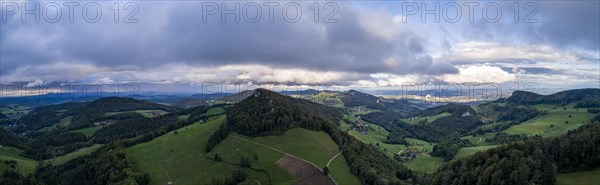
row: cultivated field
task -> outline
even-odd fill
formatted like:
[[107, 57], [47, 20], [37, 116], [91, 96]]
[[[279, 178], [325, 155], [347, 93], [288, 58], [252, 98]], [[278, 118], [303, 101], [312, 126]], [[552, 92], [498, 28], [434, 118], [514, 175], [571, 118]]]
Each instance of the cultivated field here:
[[331, 178], [326, 175], [324, 175], [322, 171], [318, 168], [306, 162], [290, 156], [285, 154], [282, 158], [277, 161], [277, 165], [283, 169], [284, 169], [289, 173], [293, 175], [297, 179], [291, 185], [306, 185], [310, 184], [321, 185], [335, 185], [335, 182]]

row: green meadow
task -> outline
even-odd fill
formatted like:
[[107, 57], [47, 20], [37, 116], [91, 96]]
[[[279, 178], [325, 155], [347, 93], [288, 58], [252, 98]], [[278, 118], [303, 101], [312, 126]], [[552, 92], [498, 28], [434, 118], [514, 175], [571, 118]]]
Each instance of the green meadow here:
[[5, 115], [7, 116], [14, 115], [24, 115], [29, 112], [32, 108], [33, 107], [24, 106], [15, 104], [11, 104], [0, 108], [0, 112]]
[[152, 141], [136, 145], [125, 149], [125, 152], [132, 158], [136, 171], [149, 174], [151, 178], [151, 184], [157, 185], [170, 183], [175, 184], [207, 184], [209, 179], [216, 177], [223, 177], [236, 170], [243, 170], [248, 174], [248, 178], [264, 184], [269, 184], [269, 176], [263, 172], [240, 167], [236, 165], [213, 161], [212, 156], [206, 155], [205, 148], [208, 140], [211, 134], [218, 129], [218, 126], [226, 122], [225, 116], [221, 116], [216, 119], [202, 123], [196, 123], [177, 130], [177, 134], [173, 131], [152, 140]]
[[100, 144], [96, 144], [91, 146], [79, 149], [75, 151], [62, 156], [56, 157], [50, 160], [46, 160], [44, 163], [45, 165], [47, 161], [49, 164], [56, 165], [60, 165], [65, 163], [68, 162], [68, 161], [78, 157], [83, 156], [90, 154], [95, 151], [99, 149], [102, 145]]
[[[398, 144], [389, 144], [385, 143], [389, 132], [382, 127], [374, 124], [369, 124], [369, 133], [367, 136], [363, 135], [357, 131], [353, 130], [348, 131], [348, 133], [361, 141], [365, 143], [374, 144], [379, 143], [380, 147], [391, 157], [401, 152], [408, 152], [407, 148], [416, 148], [417, 150], [426, 151], [418, 157], [402, 163], [407, 167], [412, 170], [420, 172], [431, 173], [435, 172], [444, 162], [443, 158], [431, 156], [427, 153], [432, 151], [435, 144], [431, 143], [421, 140], [413, 138], [406, 138], [406, 141], [411, 145], [407, 146]], [[351, 125], [343, 121], [341, 121], [338, 127], [339, 128], [345, 131], [351, 128]]]
[[211, 115], [214, 115], [221, 114], [225, 112], [225, 109], [221, 107], [214, 107], [210, 108], [206, 113], [203, 114], [209, 116]]
[[339, 94], [337, 93], [325, 92], [321, 92], [311, 97], [312, 98], [311, 100], [318, 103], [335, 107], [342, 108], [344, 107], [344, 104]]
[[457, 159], [463, 157], [472, 155], [480, 151], [484, 151], [493, 148], [500, 146], [498, 145], [491, 145], [489, 146], [484, 146], [468, 147], [464, 147], [460, 149], [454, 157], [454, 159]]
[[[19, 155], [23, 152], [22, 150], [11, 147], [0, 147], [0, 172], [4, 172], [6, 170], [12, 170], [24, 175], [26, 175], [34, 173], [37, 167], [38, 163], [36, 160], [28, 158]], [[12, 165], [13, 166], [14, 165], [5, 163], [5, 161], [10, 161], [8, 160], [13, 160], [17, 162], [13, 169]]]
[[473, 145], [478, 146], [487, 146], [491, 145], [491, 144], [485, 141], [487, 135], [492, 135], [490, 134], [486, 134], [486, 136], [472, 136], [472, 135], [461, 137], [461, 139], [467, 140], [473, 144]]
[[585, 108], [575, 109], [571, 105], [563, 107], [555, 105], [538, 105], [533, 107], [539, 110], [547, 111], [548, 115], [539, 116], [518, 125], [512, 126], [504, 131], [505, 133], [512, 134], [516, 134], [539, 135], [543, 137], [558, 136], [566, 133], [570, 130], [573, 130], [589, 122], [591, 116]]
[[73, 130], [69, 132], [76, 132], [85, 134], [88, 138], [92, 137], [96, 131], [97, 131], [101, 128], [103, 127], [101, 126], [91, 126], [93, 127], [89, 127]]
[[444, 162], [443, 158], [439, 157], [434, 157], [427, 154], [423, 154], [418, 157], [403, 163], [408, 168], [417, 172], [421, 172], [428, 173], [430, 174], [435, 172], [440, 166], [444, 164]]
[[[397, 144], [389, 144], [385, 143], [386, 139], [389, 134], [389, 132], [382, 127], [374, 124], [369, 124], [369, 129], [367, 137], [356, 130], [349, 130], [348, 133], [361, 141], [365, 143], [371, 144], [375, 144], [379, 143], [379, 146], [391, 157], [401, 151], [406, 146]], [[344, 122], [340, 122], [340, 127], [345, 131], [352, 127], [350, 124]]]
[[146, 117], [152, 117], [160, 115], [167, 113], [166, 111], [162, 110], [136, 110], [132, 111], [128, 111], [112, 112], [108, 112], [104, 114], [107, 116], [115, 115], [117, 114], [130, 112], [134, 112], [139, 113], [145, 116]]
[[410, 118], [400, 119], [404, 122], [412, 124], [417, 124], [422, 121], [426, 120], [430, 123], [437, 120], [438, 119], [443, 117], [450, 116], [451, 114], [447, 112], [443, 112], [443, 113], [431, 116], [421, 117]]
[[[251, 159], [251, 163], [255, 168], [264, 169], [270, 169], [276, 171], [273, 174], [274, 182], [288, 184], [293, 181], [293, 177], [286, 173], [282, 173], [275, 163], [284, 155], [279, 151], [284, 152], [311, 162], [315, 164], [321, 168], [326, 166], [330, 159], [340, 152], [337, 145], [333, 141], [326, 133], [322, 132], [312, 131], [300, 128], [296, 128], [286, 131], [282, 136], [275, 136], [257, 137], [253, 138], [231, 132], [229, 137], [217, 146], [209, 155], [210, 156], [217, 154], [222, 157], [224, 161], [237, 163], [242, 156]], [[339, 184], [360, 184], [358, 178], [351, 173], [348, 165], [343, 155], [340, 155], [330, 162], [331, 175]], [[276, 151], [262, 145], [270, 146], [278, 150]], [[255, 144], [251, 142], [259, 143], [263, 145]]]
[[558, 185], [596, 185], [600, 184], [600, 169], [596, 169], [598, 170], [588, 171], [583, 171], [571, 173], [557, 173], [556, 177], [556, 181], [555, 184]]

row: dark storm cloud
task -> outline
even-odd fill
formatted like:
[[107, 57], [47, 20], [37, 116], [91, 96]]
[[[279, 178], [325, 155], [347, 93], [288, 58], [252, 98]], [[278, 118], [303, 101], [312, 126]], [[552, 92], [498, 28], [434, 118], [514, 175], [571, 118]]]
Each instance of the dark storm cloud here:
[[339, 10], [336, 16], [338, 23], [314, 23], [308, 7], [303, 5], [303, 19], [295, 23], [284, 22], [280, 9], [276, 9], [273, 23], [268, 22], [267, 9], [263, 7], [263, 17], [259, 23], [249, 23], [243, 20], [239, 23], [233, 22], [233, 17], [229, 17], [227, 23], [222, 23], [219, 15], [211, 17], [203, 23], [201, 2], [179, 2], [175, 3], [155, 2], [138, 3], [140, 10], [136, 17], [140, 22], [135, 24], [114, 23], [107, 3], [100, 3], [104, 8], [103, 19], [96, 23], [87, 23], [78, 16], [73, 24], [65, 20], [55, 23], [19, 22], [20, 16], [14, 16], [6, 23], [2, 23], [2, 74], [10, 73], [20, 67], [46, 65], [59, 62], [66, 63], [82, 63], [111, 68], [118, 66], [128, 66], [141, 69], [155, 68], [172, 63], [179, 63], [197, 66], [218, 66], [232, 64], [258, 64], [281, 68], [289, 67], [325, 71], [344, 71], [364, 73], [375, 73], [382, 72], [398, 74], [433, 74], [458, 73], [457, 69], [451, 65], [434, 63], [423, 47], [423, 40], [407, 32], [402, 33], [390, 39], [372, 33], [364, 23], [377, 20], [363, 20], [358, 13], [345, 3], [337, 3]]

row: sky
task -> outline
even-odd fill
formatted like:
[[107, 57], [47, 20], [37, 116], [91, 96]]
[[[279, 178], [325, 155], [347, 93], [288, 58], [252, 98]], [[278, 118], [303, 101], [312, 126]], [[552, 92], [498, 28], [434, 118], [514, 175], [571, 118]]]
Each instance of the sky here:
[[140, 91], [194, 91], [199, 84], [214, 83], [239, 84], [281, 84], [307, 87], [330, 84], [345, 88], [389, 89], [407, 84], [491, 84], [535, 84], [540, 88], [570, 89], [575, 88], [600, 88], [600, 1], [343, 1], [152, 1], [148, 2], [124, 1], [87, 1], [78, 3], [58, 1], [2, 1], [0, 13], [0, 83], [31, 87], [53, 84], [145, 84]]

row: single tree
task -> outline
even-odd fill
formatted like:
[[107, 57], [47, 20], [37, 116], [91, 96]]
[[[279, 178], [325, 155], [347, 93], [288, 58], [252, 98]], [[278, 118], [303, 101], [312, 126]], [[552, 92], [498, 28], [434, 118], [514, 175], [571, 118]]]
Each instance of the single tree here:
[[328, 167], [327, 166], [323, 168], [323, 171], [324, 175], [328, 175], [329, 173], [330, 172]]

